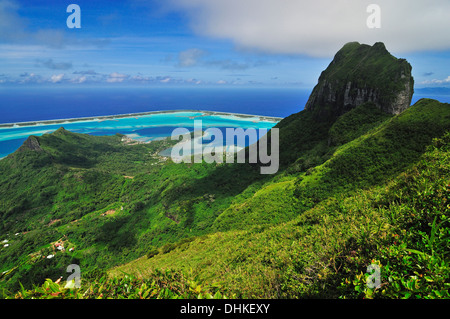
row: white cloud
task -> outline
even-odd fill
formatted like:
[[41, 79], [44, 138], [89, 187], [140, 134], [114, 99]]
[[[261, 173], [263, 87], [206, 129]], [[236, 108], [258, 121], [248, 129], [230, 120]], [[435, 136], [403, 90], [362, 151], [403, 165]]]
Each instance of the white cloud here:
[[50, 79], [50, 80], [52, 83], [56, 83], [61, 82], [64, 76], [64, 74], [59, 74], [57, 75], [52, 75]]
[[171, 77], [165, 77], [159, 80], [161, 83], [169, 83], [171, 81]]
[[131, 77], [131, 80], [139, 82], [146, 82], [151, 81], [151, 78], [147, 76], [145, 76], [138, 74], [140, 75], [138, 75]]
[[380, 0], [374, 1], [381, 7], [381, 29], [368, 29], [366, 22], [370, 14], [365, 10], [374, 0], [317, 0], [313, 1], [297, 0], [170, 0], [173, 9], [187, 11], [193, 30], [200, 35], [218, 38], [231, 39], [239, 48], [260, 50], [265, 52], [287, 54], [302, 54], [327, 57], [331, 56], [345, 43], [352, 41], [371, 44], [380, 41], [384, 42], [390, 51], [398, 53], [426, 50], [450, 49], [450, 12], [450, 0]]
[[450, 76], [446, 77], [448, 78], [443, 79], [439, 79], [427, 80], [420, 83], [422, 84], [446, 84], [450, 83]]
[[118, 83], [122, 82], [129, 77], [129, 76], [125, 74], [121, 74], [116, 72], [114, 72], [109, 75], [109, 77], [105, 80], [109, 83]]
[[189, 67], [194, 66], [198, 63], [199, 59], [206, 55], [206, 52], [200, 49], [196, 48], [192, 48], [184, 51], [179, 52], [178, 57], [178, 66], [183, 67]]
[[71, 82], [80, 84], [86, 82], [87, 78], [86, 76], [79, 76], [81, 77], [76, 77], [71, 80], [73, 81]]
[[198, 85], [203, 83], [202, 81], [194, 78], [190, 78], [184, 81], [188, 84], [194, 84]]

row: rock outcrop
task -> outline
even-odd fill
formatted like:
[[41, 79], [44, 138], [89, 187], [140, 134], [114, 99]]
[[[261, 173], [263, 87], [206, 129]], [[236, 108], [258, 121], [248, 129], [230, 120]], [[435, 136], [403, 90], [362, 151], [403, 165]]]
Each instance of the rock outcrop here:
[[410, 106], [411, 101], [414, 90], [414, 80], [411, 74], [412, 66], [404, 59], [397, 59], [387, 51], [383, 43], [378, 42], [372, 46], [351, 42], [338, 51], [330, 65], [322, 73], [306, 105], [304, 110], [315, 110], [319, 116], [339, 116], [356, 107], [367, 102], [372, 102], [380, 109], [389, 114], [399, 114]]
[[32, 136], [29, 136], [19, 148], [18, 151], [21, 152], [26, 150], [30, 150], [39, 152], [43, 151], [37, 138], [36, 137], [31, 135]]

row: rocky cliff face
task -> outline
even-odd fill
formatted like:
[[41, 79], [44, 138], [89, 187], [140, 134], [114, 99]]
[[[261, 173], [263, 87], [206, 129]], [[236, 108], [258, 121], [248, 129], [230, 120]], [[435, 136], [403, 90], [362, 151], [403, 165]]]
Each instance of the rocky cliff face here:
[[39, 142], [35, 136], [29, 136], [26, 141], [25, 140], [21, 147], [19, 147], [18, 151], [21, 152], [26, 150], [30, 150], [39, 152], [43, 151], [39, 143]]
[[387, 51], [383, 43], [377, 43], [372, 46], [352, 42], [345, 45], [336, 55], [326, 70], [322, 72], [317, 85], [313, 90], [305, 107], [306, 110], [316, 110], [318, 114], [339, 116], [356, 107], [367, 102], [372, 102], [380, 109], [389, 114], [399, 114], [410, 106], [413, 93], [414, 81], [411, 74], [412, 66], [404, 59], [397, 59]]

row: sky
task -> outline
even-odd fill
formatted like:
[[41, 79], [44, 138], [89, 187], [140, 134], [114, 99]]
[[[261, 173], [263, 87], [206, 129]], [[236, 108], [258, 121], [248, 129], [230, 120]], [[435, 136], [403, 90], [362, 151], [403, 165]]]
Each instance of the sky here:
[[[352, 41], [369, 44], [381, 41], [394, 56], [405, 58], [412, 64], [416, 87], [450, 87], [450, 0], [329, 0], [306, 1], [302, 0], [131, 0], [116, 1], [106, 0], [0, 0], [0, 88], [39, 86], [55, 87], [62, 86], [99, 87], [130, 86], [190, 86], [279, 87], [312, 88], [316, 83], [321, 71], [325, 69], [337, 51], [346, 43]], [[68, 28], [67, 19], [73, 12], [66, 9], [72, 3], [80, 7], [80, 28]], [[378, 16], [368, 9], [369, 4], [376, 4], [379, 10]], [[379, 28], [369, 28], [368, 21], [379, 21]]]

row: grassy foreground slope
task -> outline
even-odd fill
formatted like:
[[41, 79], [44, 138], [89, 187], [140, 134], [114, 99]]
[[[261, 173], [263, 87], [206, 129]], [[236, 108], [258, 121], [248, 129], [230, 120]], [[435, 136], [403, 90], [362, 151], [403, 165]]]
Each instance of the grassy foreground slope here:
[[[364, 297], [387, 297], [448, 298], [450, 285], [449, 247], [450, 237], [450, 133], [444, 133], [450, 129], [450, 106], [433, 100], [422, 100], [402, 114], [386, 120], [360, 137], [338, 148], [328, 161], [311, 171], [274, 178], [276, 182], [266, 184], [252, 196], [245, 198], [218, 217], [224, 226], [239, 218], [240, 227], [224, 227], [224, 231], [197, 238], [188, 242], [183, 242], [166, 251], [157, 251], [111, 271], [112, 277], [127, 273], [150, 279], [156, 269], [170, 269], [195, 276], [209, 284], [219, 282], [225, 294], [245, 298]], [[272, 211], [276, 202], [304, 209], [308, 206], [294, 206], [303, 201], [312, 206], [289, 221], [273, 225], [257, 221]], [[378, 264], [381, 268], [381, 288], [371, 290], [366, 284], [366, 269], [369, 264]], [[295, 183], [297, 196], [288, 191]], [[264, 202], [258, 201], [260, 195]]]

